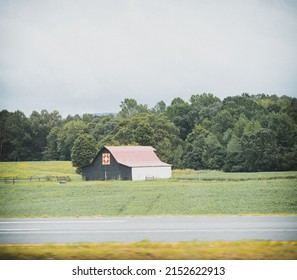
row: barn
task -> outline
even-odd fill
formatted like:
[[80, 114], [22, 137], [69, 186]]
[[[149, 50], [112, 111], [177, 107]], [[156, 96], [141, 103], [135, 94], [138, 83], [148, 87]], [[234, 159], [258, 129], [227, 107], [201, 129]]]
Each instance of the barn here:
[[100, 150], [94, 160], [88, 165], [82, 168], [82, 175], [84, 180], [143, 180], [157, 178], [171, 178], [171, 165], [163, 162], [158, 158], [153, 147], [149, 146], [106, 146]]

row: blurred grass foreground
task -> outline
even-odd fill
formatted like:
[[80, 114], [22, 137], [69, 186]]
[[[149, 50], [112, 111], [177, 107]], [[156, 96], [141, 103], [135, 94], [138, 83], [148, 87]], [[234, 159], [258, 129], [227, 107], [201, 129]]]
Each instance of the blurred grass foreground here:
[[134, 243], [113, 243], [91, 244], [71, 244], [23, 245], [0, 245], [0, 259], [5, 260], [100, 260], [297, 260], [297, 241], [247, 241], [225, 242], [221, 241], [211, 242], [188, 242], [166, 243], [157, 243], [145, 241]]

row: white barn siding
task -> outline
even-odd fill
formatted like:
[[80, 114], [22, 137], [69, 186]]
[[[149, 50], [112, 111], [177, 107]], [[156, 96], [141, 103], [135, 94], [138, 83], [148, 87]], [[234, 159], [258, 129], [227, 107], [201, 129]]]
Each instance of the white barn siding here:
[[162, 166], [160, 167], [156, 166], [158, 167], [132, 167], [132, 180], [144, 180], [150, 178], [159, 179], [157, 178], [163, 179], [172, 177], [171, 176], [171, 166]]

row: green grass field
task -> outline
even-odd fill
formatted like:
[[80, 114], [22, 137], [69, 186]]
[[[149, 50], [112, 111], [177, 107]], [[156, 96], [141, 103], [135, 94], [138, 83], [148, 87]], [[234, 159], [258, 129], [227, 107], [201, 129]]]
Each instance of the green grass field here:
[[82, 177], [75, 173], [75, 169], [70, 161], [35, 161], [37, 162], [31, 161], [33, 162], [0, 162], [0, 178], [9, 177], [15, 177], [26, 178], [31, 177], [60, 176], [69, 176], [73, 178], [78, 179]]
[[57, 182], [31, 183], [0, 186], [0, 217], [67, 217], [90, 216], [140, 216], [151, 215], [155, 216], [162, 215], [277, 215], [292, 215], [297, 214], [297, 189], [296, 182], [287, 179], [269, 181], [225, 182], [195, 182], [191, 181], [173, 182], [168, 180], [139, 182], [70, 182], [62, 186]]
[[[138, 181], [99, 181], [85, 182], [76, 174], [70, 162], [23, 162], [19, 163], [1, 163], [1, 176], [14, 176], [25, 177], [26, 173], [32, 176], [61, 175], [71, 176], [72, 181], [61, 185], [57, 181], [49, 182], [44, 181], [40, 182], [18, 181], [15, 184], [0, 182], [0, 217], [71, 217], [94, 216], [120, 216], [199, 215], [297, 215], [297, 182], [296, 178], [297, 172], [255, 173], [244, 173], [241, 178], [239, 173], [234, 174], [215, 171], [175, 171], [172, 179], [166, 180]], [[201, 180], [201, 175], [208, 179], [205, 181]], [[225, 178], [220, 180], [218, 176]]]
[[191, 170], [175, 170], [172, 177], [181, 180], [189, 180], [220, 181], [235, 181], [258, 180], [266, 180], [283, 179], [287, 178], [288, 179], [297, 179], [297, 171], [277, 172], [261, 172], [239, 173], [230, 173], [214, 170], [201, 170], [197, 171]]

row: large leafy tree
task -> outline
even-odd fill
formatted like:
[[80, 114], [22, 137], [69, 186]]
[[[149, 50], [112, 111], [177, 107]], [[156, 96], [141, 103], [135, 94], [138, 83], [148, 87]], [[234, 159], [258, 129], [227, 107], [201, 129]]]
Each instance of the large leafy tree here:
[[240, 116], [244, 116], [246, 119], [251, 120], [258, 118], [261, 118], [265, 113], [265, 109], [259, 103], [259, 97], [257, 96], [252, 96], [246, 93], [241, 94], [243, 95], [238, 96], [234, 96], [225, 98], [222, 103], [223, 103], [223, 107], [222, 108], [230, 112], [235, 122], [236, 121], [238, 120]]
[[71, 160], [71, 150], [73, 146], [76, 139], [81, 135], [87, 132], [87, 125], [83, 121], [79, 120], [75, 121], [71, 121], [67, 123], [63, 126], [63, 129], [59, 132], [58, 137], [58, 144], [57, 146], [59, 155], [61, 160]]
[[41, 160], [42, 158], [42, 154], [45, 149], [46, 145], [46, 140], [52, 128], [59, 126], [62, 120], [62, 116], [56, 111], [52, 112], [53, 113], [48, 113], [47, 110], [42, 110], [41, 113], [35, 111], [34, 110], [30, 116], [29, 120], [31, 128], [32, 144], [32, 158], [36, 160]]
[[226, 137], [225, 133], [234, 126], [234, 121], [229, 111], [225, 110], [221, 110], [214, 118], [211, 122], [211, 131], [215, 134], [217, 138], [221, 140], [221, 142], [225, 142], [224, 139], [224, 135], [226, 139]]
[[10, 132], [8, 124], [8, 120], [12, 114], [6, 110], [4, 110], [0, 112], [0, 161], [6, 160], [9, 154], [8, 149], [10, 145], [10, 142], [12, 138], [11, 132]]
[[244, 171], [245, 167], [244, 166], [244, 160], [243, 155], [241, 151], [240, 139], [234, 134], [233, 134], [230, 140], [227, 145], [226, 152], [226, 157], [224, 161], [224, 163], [223, 170], [229, 172], [237, 172]]
[[296, 123], [294, 123], [293, 119], [289, 117], [286, 113], [276, 113], [272, 112], [274, 113], [268, 114], [269, 115], [263, 117], [261, 122], [262, 122], [263, 127], [264, 127], [271, 130], [275, 132], [278, 146], [281, 148], [281, 152], [285, 152], [289, 151], [293, 147], [296, 142], [297, 134], [297, 127]]
[[47, 136], [46, 141], [47, 144], [46, 145], [45, 149], [42, 153], [43, 156], [43, 160], [59, 160], [60, 158], [58, 151], [58, 136], [61, 130], [61, 127], [53, 127]]
[[95, 157], [98, 150], [96, 141], [91, 135], [87, 134], [81, 134], [75, 141], [71, 151], [71, 158], [73, 166], [78, 167], [77, 171], [79, 174], [81, 167], [88, 165], [94, 158]]
[[190, 105], [190, 104], [184, 101], [184, 100], [180, 98], [176, 98], [172, 100], [171, 105], [167, 107], [166, 114], [168, 118], [172, 121], [179, 130], [179, 135], [182, 140], [185, 140], [187, 136], [191, 131], [193, 129], [196, 117], [196, 113]]
[[240, 153], [243, 159], [243, 171], [260, 171], [279, 170], [280, 166], [279, 167], [280, 157], [279, 150], [277, 144], [277, 140], [275, 132], [271, 130], [263, 128], [255, 132], [250, 132], [242, 136], [240, 140]]
[[287, 107], [284, 108], [284, 111], [288, 112], [287, 113], [292, 119], [296, 124], [297, 122], [297, 98], [292, 98], [289, 103]]
[[138, 104], [136, 100], [135, 99], [125, 98], [124, 101], [122, 101], [120, 106], [121, 110], [119, 113], [120, 116], [125, 117], [131, 117], [144, 112], [148, 112], [148, 108], [147, 105]]
[[48, 135], [47, 140], [47, 145], [44, 154], [44, 159], [71, 160], [71, 150], [73, 146], [76, 139], [81, 135], [88, 132], [88, 127], [86, 123], [81, 120], [72, 120], [64, 124], [64, 125], [52, 128], [52, 129]]
[[153, 107], [152, 111], [156, 113], [165, 113], [166, 111], [166, 104], [163, 100], [159, 102]]
[[165, 115], [152, 113], [143, 113], [127, 119], [127, 118], [120, 120], [115, 130], [114, 140], [116, 140], [119, 144], [128, 145], [145, 145], [152, 146], [156, 149], [161, 160], [168, 162], [174, 165], [179, 165], [179, 156], [183, 141], [179, 137], [179, 130]]
[[6, 111], [2, 111], [0, 116], [1, 118], [1, 133], [0, 137], [1, 143], [1, 160], [19, 161], [22, 160], [32, 160], [32, 138], [30, 128], [30, 124], [28, 119], [23, 112], [17, 111], [13, 113], [9, 113]]
[[193, 130], [188, 136], [186, 140], [185, 151], [183, 159], [185, 167], [195, 169], [195, 170], [202, 169], [219, 169], [222, 167], [223, 163], [224, 152], [221, 145], [215, 135], [210, 132], [201, 126], [197, 126]]
[[208, 119], [210, 120], [216, 116], [216, 115], [220, 110], [222, 106], [221, 102], [219, 98], [210, 93], [202, 93], [204, 94], [200, 94], [192, 95], [190, 99], [192, 110], [196, 112], [196, 124], [200, 124], [204, 121], [202, 120]]

